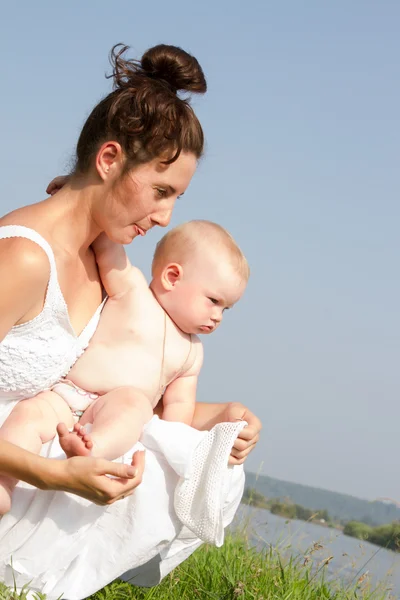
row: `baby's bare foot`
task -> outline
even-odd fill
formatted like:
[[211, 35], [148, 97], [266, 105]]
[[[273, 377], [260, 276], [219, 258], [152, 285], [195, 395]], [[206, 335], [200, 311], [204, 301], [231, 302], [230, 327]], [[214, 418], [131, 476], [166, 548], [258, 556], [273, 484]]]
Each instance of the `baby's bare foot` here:
[[57, 426], [57, 431], [59, 438], [60, 445], [68, 458], [75, 456], [89, 456], [93, 447], [93, 443], [90, 436], [79, 423], [75, 424], [72, 432], [69, 431], [64, 423], [59, 423]]

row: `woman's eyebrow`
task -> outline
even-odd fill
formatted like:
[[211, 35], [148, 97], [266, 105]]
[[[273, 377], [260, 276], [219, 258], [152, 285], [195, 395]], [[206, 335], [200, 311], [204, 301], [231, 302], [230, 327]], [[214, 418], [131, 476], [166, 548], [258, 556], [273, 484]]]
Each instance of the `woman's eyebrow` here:
[[[177, 190], [171, 185], [167, 185], [167, 187], [172, 194], [176, 194], [177, 192]], [[179, 194], [179, 197], [184, 195], [185, 192], [183, 192]]]

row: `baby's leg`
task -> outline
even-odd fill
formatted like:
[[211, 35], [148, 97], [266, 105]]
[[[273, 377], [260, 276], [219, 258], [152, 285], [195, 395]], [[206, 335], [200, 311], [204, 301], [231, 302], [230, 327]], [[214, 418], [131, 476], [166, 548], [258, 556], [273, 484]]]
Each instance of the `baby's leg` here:
[[[57, 423], [61, 420], [67, 422], [72, 421], [72, 415], [67, 405], [58, 395], [50, 391], [46, 391], [33, 398], [20, 401], [15, 407], [0, 429], [0, 438], [6, 440], [34, 453], [39, 453], [43, 443], [51, 440], [55, 435]], [[17, 479], [4, 475], [0, 475], [0, 516], [11, 510], [11, 496], [14, 488], [17, 483]]]
[[[148, 399], [141, 391], [130, 387], [122, 387], [105, 394], [98, 399], [86, 410], [77, 427], [70, 434], [63, 426], [57, 428], [60, 438], [60, 444], [68, 456], [73, 456], [77, 454], [88, 453], [87, 448], [92, 442], [91, 455], [112, 460], [124, 454], [139, 438], [143, 427], [153, 416], [152, 408]], [[87, 434], [82, 426], [92, 423], [91, 433]]]

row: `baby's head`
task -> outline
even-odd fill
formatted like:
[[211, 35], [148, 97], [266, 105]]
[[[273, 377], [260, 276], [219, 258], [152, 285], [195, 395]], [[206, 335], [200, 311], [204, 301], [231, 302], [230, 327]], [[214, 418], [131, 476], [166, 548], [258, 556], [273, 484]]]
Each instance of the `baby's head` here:
[[184, 223], [168, 232], [157, 245], [153, 259], [151, 288], [159, 303], [178, 327], [184, 332], [190, 334], [208, 334], [215, 330], [222, 321], [223, 312], [233, 306], [241, 297], [246, 287], [249, 275], [248, 264], [242, 252], [228, 232], [218, 224], [208, 221], [197, 220]]

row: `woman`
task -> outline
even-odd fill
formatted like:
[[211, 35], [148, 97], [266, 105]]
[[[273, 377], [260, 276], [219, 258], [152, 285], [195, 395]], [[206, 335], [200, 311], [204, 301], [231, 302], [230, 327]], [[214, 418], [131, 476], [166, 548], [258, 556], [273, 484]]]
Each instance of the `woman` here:
[[[203, 133], [199, 122], [188, 102], [177, 95], [178, 90], [205, 93], [206, 81], [197, 60], [179, 48], [161, 45], [147, 51], [140, 62], [125, 60], [122, 56], [127, 47], [114, 48], [112, 55], [115, 90], [96, 106], [85, 123], [77, 144], [77, 162], [73, 175], [56, 195], [36, 204], [14, 211], [0, 219], [0, 276], [2, 283], [0, 309], [0, 424], [17, 402], [49, 387], [66, 373], [87, 345], [98, 321], [103, 299], [101, 286], [91, 245], [102, 231], [116, 243], [129, 244], [138, 234], [143, 235], [154, 225], [166, 226], [169, 222], [176, 198], [186, 190], [203, 150]], [[202, 542], [188, 530], [182, 532], [181, 523], [171, 511], [170, 502], [179, 478], [179, 466], [174, 473], [162, 441], [172, 437], [161, 422], [149, 431], [145, 482], [135, 491], [135, 496], [106, 510], [88, 503], [80, 497], [100, 505], [110, 504], [131, 494], [141, 481], [144, 467], [144, 453], [133, 454], [132, 465], [82, 457], [65, 460], [51, 460], [47, 457], [60, 457], [56, 442], [46, 446], [40, 458], [16, 446], [0, 439], [0, 471], [38, 488], [34, 493], [22, 483], [15, 491], [15, 509], [0, 522], [1, 576], [7, 578], [13, 569], [18, 585], [35, 578], [33, 585], [55, 598], [60, 581], [63, 593], [71, 600], [82, 597], [133, 566], [139, 566], [158, 554], [165, 573]], [[240, 404], [197, 405], [193, 427], [205, 430], [222, 421], [247, 421], [249, 425], [239, 433], [240, 426], [233, 430], [236, 438], [230, 460], [231, 464], [241, 464], [257, 441], [261, 423]], [[138, 518], [145, 514], [153, 497], [155, 503], [147, 527], [154, 527], [158, 517], [157, 535], [147, 537]], [[199, 432], [186, 441], [194, 452], [209, 439]], [[107, 564], [125, 536], [124, 556]], [[96, 575], [96, 568], [101, 562], [102, 576]], [[238, 503], [226, 494], [226, 503]], [[61, 490], [74, 494], [54, 494]], [[136, 547], [125, 548], [136, 540]]]

